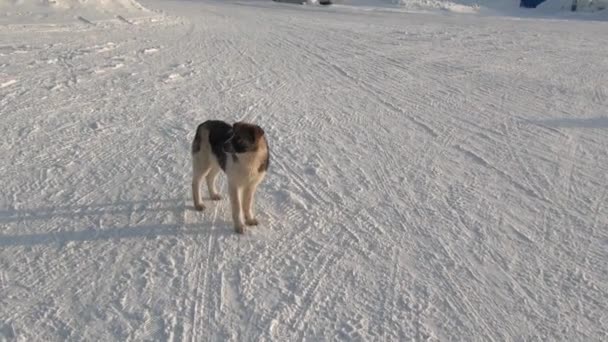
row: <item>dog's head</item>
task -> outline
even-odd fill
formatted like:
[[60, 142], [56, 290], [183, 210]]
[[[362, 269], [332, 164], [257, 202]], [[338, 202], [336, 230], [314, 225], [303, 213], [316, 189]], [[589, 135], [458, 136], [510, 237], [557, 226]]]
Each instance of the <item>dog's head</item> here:
[[242, 122], [238, 122], [232, 125], [232, 138], [226, 142], [225, 151], [233, 153], [242, 153], [256, 151], [260, 145], [265, 132], [262, 128], [256, 125]]

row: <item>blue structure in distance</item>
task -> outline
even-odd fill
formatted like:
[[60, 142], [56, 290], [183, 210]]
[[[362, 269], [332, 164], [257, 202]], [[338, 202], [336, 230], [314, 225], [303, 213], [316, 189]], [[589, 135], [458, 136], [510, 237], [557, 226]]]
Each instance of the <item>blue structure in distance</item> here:
[[520, 0], [520, 7], [529, 8], [535, 8], [540, 4], [546, 0]]

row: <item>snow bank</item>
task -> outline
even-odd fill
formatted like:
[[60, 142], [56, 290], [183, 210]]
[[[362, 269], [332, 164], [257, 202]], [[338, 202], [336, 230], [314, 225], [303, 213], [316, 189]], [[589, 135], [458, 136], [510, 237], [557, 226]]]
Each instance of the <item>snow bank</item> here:
[[98, 20], [112, 18], [117, 16], [126, 17], [130, 17], [139, 16], [148, 12], [141, 4], [134, 0], [0, 0], [0, 23], [26, 23], [55, 22], [72, 21], [78, 18], [85, 18], [89, 20]]
[[[600, 11], [604, 10], [608, 8], [608, 0], [578, 0], [577, 7], [577, 11], [586, 12], [593, 12]], [[572, 6], [573, 0], [547, 0], [539, 5], [537, 8], [544, 11], [570, 11]]]
[[[407, 10], [419, 11], [434, 10], [442, 10], [460, 13], [477, 13], [482, 12], [496, 14], [501, 14], [514, 15], [523, 13], [520, 7], [520, 0], [333, 0], [334, 4], [362, 7], [375, 8], [397, 8]], [[549, 15], [566, 12], [570, 12], [572, 4], [572, 0], [547, 0], [535, 9], [525, 9], [526, 13], [531, 14]], [[581, 12], [591, 12], [600, 11], [608, 8], [608, 0], [578, 0], [578, 10]]]
[[455, 0], [365, 0], [334, 0], [333, 2], [336, 4], [352, 6], [397, 8], [416, 11], [439, 10], [461, 13], [476, 13], [482, 10], [490, 9], [494, 11], [498, 10], [503, 11], [507, 10], [511, 11], [519, 8], [519, 0]]
[[466, 1], [456, 2], [458, 1], [432, 0], [416, 0], [412, 1], [404, 0], [400, 0], [399, 3], [401, 7], [409, 9], [427, 9], [427, 8], [444, 10], [452, 12], [463, 13], [474, 13], [478, 12], [480, 7], [477, 3]]

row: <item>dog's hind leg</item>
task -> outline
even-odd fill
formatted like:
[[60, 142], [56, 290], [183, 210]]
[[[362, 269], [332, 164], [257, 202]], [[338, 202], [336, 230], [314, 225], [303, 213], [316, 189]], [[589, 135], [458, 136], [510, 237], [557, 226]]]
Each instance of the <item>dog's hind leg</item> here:
[[244, 225], [241, 219], [241, 200], [240, 196], [241, 190], [237, 186], [233, 184], [229, 184], [229, 194], [231, 203], [233, 223], [236, 232], [240, 234], [244, 234]]
[[255, 219], [253, 211], [254, 199], [255, 192], [258, 184], [254, 184], [247, 186], [244, 190], [243, 206], [245, 218], [245, 223], [249, 226], [253, 226], [258, 225], [257, 219]]
[[210, 168], [209, 163], [198, 155], [194, 154], [193, 157], [193, 165], [192, 186], [192, 190], [194, 206], [196, 210], [200, 211], [204, 210], [205, 207], [201, 200], [200, 191], [202, 179], [210, 172]]
[[208, 189], [210, 194], [210, 198], [213, 200], [221, 200], [221, 197], [217, 192], [215, 185], [215, 181], [217, 176], [221, 169], [217, 165], [212, 167], [211, 168], [209, 172], [206, 176], [206, 180]]

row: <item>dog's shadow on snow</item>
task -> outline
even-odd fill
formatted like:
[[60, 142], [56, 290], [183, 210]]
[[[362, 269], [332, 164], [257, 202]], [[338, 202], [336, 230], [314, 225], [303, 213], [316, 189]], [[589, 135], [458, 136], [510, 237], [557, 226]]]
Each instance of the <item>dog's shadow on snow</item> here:
[[546, 126], [554, 128], [608, 128], [608, 117], [595, 117], [591, 118], [585, 118], [581, 119], [577, 118], [576, 119], [570, 118], [544, 119], [546, 120], [530, 120], [531, 123], [537, 124], [542, 126]]
[[55, 220], [72, 221], [83, 220], [103, 222], [102, 218], [137, 215], [144, 218], [146, 212], [161, 213], [172, 218], [173, 223], [154, 223], [148, 222], [118, 226], [99, 224], [90, 224], [75, 231], [69, 231], [63, 230], [47, 232], [26, 234], [0, 234], [0, 247], [17, 246], [29, 246], [49, 244], [63, 244], [71, 242], [81, 242], [103, 240], [140, 239], [148, 239], [166, 236], [208, 235], [233, 235], [232, 225], [221, 219], [210, 221], [204, 219], [210, 215], [197, 212], [192, 205], [187, 205], [185, 200], [171, 199], [161, 200], [138, 201], [132, 202], [119, 202], [84, 206], [64, 207], [51, 207], [20, 210], [0, 209], [0, 227], [12, 224], [31, 226], [39, 222]]

